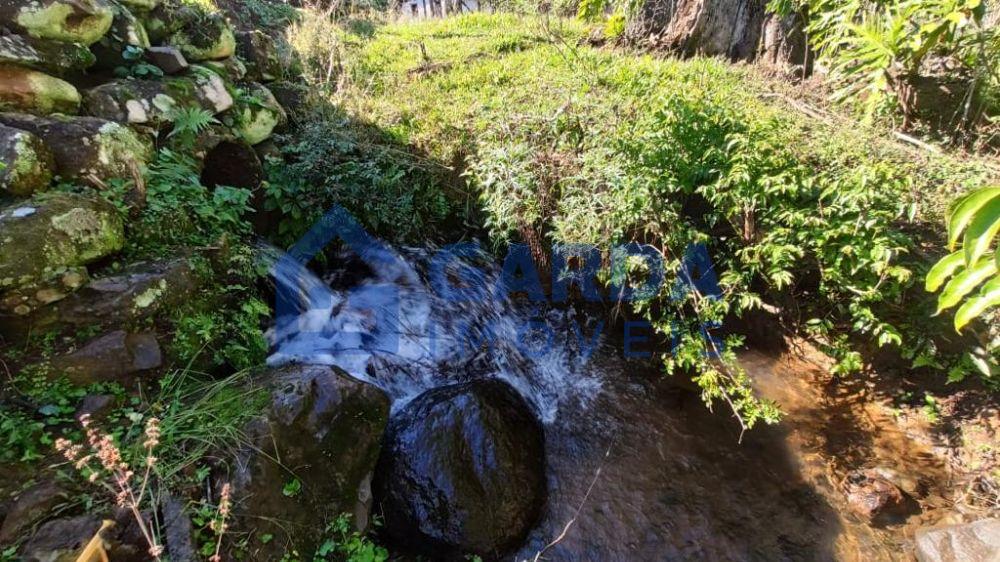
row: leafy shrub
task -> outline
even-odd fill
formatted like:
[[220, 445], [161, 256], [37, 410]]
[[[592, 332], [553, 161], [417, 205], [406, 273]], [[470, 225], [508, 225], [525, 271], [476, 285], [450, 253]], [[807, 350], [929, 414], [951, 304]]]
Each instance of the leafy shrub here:
[[829, 63], [832, 75], [841, 83], [834, 97], [863, 103], [867, 114], [872, 115], [885, 110], [899, 108], [908, 120], [916, 114], [910, 89], [918, 77], [928, 74], [930, 60], [945, 60], [946, 76], [967, 82], [969, 94], [963, 107], [944, 108], [964, 115], [963, 125], [977, 124], [983, 110], [996, 110], [988, 104], [1000, 85], [996, 53], [1000, 43], [1000, 34], [985, 22], [986, 4], [981, 0], [895, 0], [874, 2], [866, 0], [771, 0], [770, 8], [782, 14], [795, 12], [807, 14], [807, 34], [820, 57]]
[[[965, 300], [955, 313], [954, 326], [959, 331], [973, 320], [984, 315], [992, 308], [1000, 305], [1000, 254], [995, 247], [1000, 227], [1000, 186], [974, 191], [957, 202], [948, 222], [949, 248], [954, 249], [962, 237], [961, 248], [939, 261], [927, 275], [926, 286], [928, 291], [934, 292], [944, 286], [938, 301], [938, 312], [951, 308]], [[982, 289], [976, 294], [972, 294], [980, 285]]]

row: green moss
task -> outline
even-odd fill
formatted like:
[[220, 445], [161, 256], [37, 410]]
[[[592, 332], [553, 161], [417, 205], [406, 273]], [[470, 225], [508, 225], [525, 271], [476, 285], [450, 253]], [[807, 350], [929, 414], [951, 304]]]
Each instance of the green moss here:
[[247, 143], [252, 145], [260, 143], [270, 137], [274, 129], [280, 123], [280, 117], [278, 113], [268, 108], [245, 108], [242, 114], [242, 118], [238, 131], [240, 135]]
[[236, 41], [234, 33], [226, 21], [220, 15], [199, 19], [173, 35], [170, 42], [181, 50], [185, 57], [190, 61], [201, 61], [225, 59], [236, 53]]
[[17, 136], [14, 147], [15, 158], [11, 166], [7, 171], [8, 175], [6, 180], [7, 188], [15, 195], [27, 196], [36, 191], [44, 189], [52, 179], [51, 163], [45, 161], [35, 148], [35, 143], [28, 134], [22, 133]]
[[77, 113], [81, 102], [81, 96], [75, 87], [67, 82], [40, 72], [27, 71], [26, 77], [34, 96], [33, 105], [35, 110], [42, 113]]
[[101, 127], [95, 140], [98, 144], [98, 161], [107, 171], [123, 177], [128, 177], [132, 171], [129, 163], [137, 159], [145, 162], [151, 157], [152, 147], [129, 128], [114, 122], [109, 122]]
[[109, 30], [113, 19], [113, 12], [102, 4], [92, 4], [85, 1], [89, 13], [81, 17], [81, 8], [77, 8], [67, 2], [61, 1], [54, 2], [46, 6], [42, 6], [36, 1], [22, 8], [16, 19], [17, 24], [27, 30], [30, 35], [37, 37], [76, 42], [88, 45], [97, 41]]
[[151, 306], [167, 291], [167, 284], [166, 280], [161, 280], [158, 285], [150, 287], [135, 297], [134, 302], [134, 306], [138, 309], [143, 309]]

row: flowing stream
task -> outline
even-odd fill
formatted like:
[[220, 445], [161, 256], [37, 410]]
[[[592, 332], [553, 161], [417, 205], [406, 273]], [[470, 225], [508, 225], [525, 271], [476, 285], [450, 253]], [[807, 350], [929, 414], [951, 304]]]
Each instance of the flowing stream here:
[[[279, 258], [272, 267], [278, 291], [278, 318], [269, 333], [272, 365], [296, 362], [337, 365], [356, 378], [379, 386], [391, 397], [394, 411], [427, 389], [483, 377], [498, 377], [510, 383], [533, 405], [544, 425], [549, 496], [541, 520], [516, 556], [516, 560], [616, 561], [621, 560], [900, 560], [907, 529], [888, 532], [869, 527], [844, 515], [822, 445], [845, 421], [830, 420], [804, 381], [819, 372], [814, 365], [782, 356], [748, 352], [742, 358], [751, 375], [763, 381], [763, 390], [791, 405], [789, 420], [778, 427], [753, 430], [739, 445], [739, 430], [723, 412], [709, 413], [696, 393], [662, 377], [654, 360], [624, 360], [618, 335], [602, 332], [603, 323], [574, 312], [573, 307], [554, 308], [511, 301], [495, 292], [499, 272], [484, 256], [479, 267], [462, 271], [462, 284], [480, 298], [457, 300], [434, 290], [434, 257], [429, 251], [388, 250], [376, 272], [348, 254], [337, 260], [340, 267], [321, 278], [290, 257]], [[922, 453], [911, 448], [888, 447], [884, 457], [904, 455], [903, 465]], [[929, 461], [911, 468], [927, 477], [939, 468]], [[910, 443], [902, 435], [892, 442]]]

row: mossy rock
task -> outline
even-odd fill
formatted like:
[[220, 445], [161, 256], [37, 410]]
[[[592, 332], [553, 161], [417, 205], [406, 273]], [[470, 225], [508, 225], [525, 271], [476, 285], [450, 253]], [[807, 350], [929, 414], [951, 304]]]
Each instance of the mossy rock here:
[[81, 99], [78, 91], [71, 83], [30, 68], [8, 64], [0, 64], [0, 109], [20, 111], [44, 115], [56, 113], [74, 114], [78, 111]]
[[54, 162], [52, 153], [42, 140], [32, 133], [0, 124], [0, 188], [10, 194], [19, 197], [26, 197], [36, 192], [46, 190], [53, 178]]
[[177, 0], [164, 0], [151, 10], [135, 12], [136, 16], [141, 20], [151, 42], [155, 45], [163, 44], [170, 36], [184, 27], [187, 23], [197, 19], [200, 13], [195, 7], [184, 4]]
[[73, 266], [54, 272], [50, 277], [29, 283], [3, 293], [0, 297], [0, 313], [22, 316], [27, 315], [39, 308], [61, 300], [88, 282], [89, 275], [85, 266]]
[[237, 33], [237, 55], [246, 62], [247, 76], [252, 80], [266, 82], [278, 80], [283, 77], [283, 64], [278, 54], [275, 42], [266, 34], [258, 30]]
[[83, 265], [120, 251], [124, 243], [124, 222], [118, 210], [104, 199], [64, 193], [40, 195], [0, 211], [0, 290], [11, 290], [41, 280], [48, 279], [68, 267]]
[[236, 55], [225, 59], [214, 61], [204, 61], [199, 65], [212, 71], [219, 75], [229, 83], [233, 83], [241, 81], [247, 76], [248, 70], [246, 65]]
[[143, 24], [130, 10], [121, 4], [112, 0], [107, 0], [113, 2], [114, 16], [113, 23], [109, 31], [98, 41], [91, 48], [97, 59], [97, 69], [106, 70], [129, 64], [122, 53], [129, 47], [144, 49], [152, 46]]
[[114, 16], [112, 6], [105, 0], [0, 0], [0, 25], [18, 32], [23, 32], [34, 37], [79, 43], [90, 45], [102, 37], [110, 28]]
[[132, 179], [152, 157], [152, 143], [126, 126], [114, 122], [92, 117], [43, 117], [14, 113], [0, 113], [0, 124], [28, 131], [40, 137], [53, 153], [56, 174], [65, 180], [79, 180], [100, 186], [115, 178]]
[[11, 342], [22, 342], [31, 334], [50, 332], [73, 333], [83, 328], [95, 326], [105, 328], [133, 330], [147, 328], [159, 315], [170, 313], [189, 301], [191, 295], [198, 290], [199, 281], [186, 257], [160, 262], [143, 262], [131, 264], [116, 274], [91, 280], [56, 302], [35, 306], [23, 300], [20, 304], [28, 305], [27, 314], [12, 314], [0, 306], [0, 336]]
[[197, 107], [216, 114], [229, 109], [234, 103], [221, 77], [213, 73], [207, 73], [160, 80], [117, 80], [97, 87], [85, 93], [84, 110], [87, 114], [123, 123], [161, 125], [167, 123], [169, 114], [175, 107]]
[[10, 63], [39, 70], [60, 74], [70, 71], [81, 71], [93, 65], [96, 59], [87, 47], [79, 43], [70, 43], [36, 38], [24, 35], [0, 36], [0, 63]]
[[258, 83], [248, 83], [240, 86], [244, 94], [234, 107], [235, 115], [234, 129], [241, 138], [250, 145], [255, 145], [269, 138], [277, 127], [287, 122], [287, 115], [272, 93], [264, 86]]
[[187, 59], [195, 62], [224, 59], [233, 56], [236, 51], [236, 41], [234, 33], [227, 20], [220, 14], [216, 13], [199, 17], [187, 23], [170, 37], [169, 43], [179, 48]]
[[[231, 480], [234, 503], [234, 528], [272, 534], [274, 539], [255, 554], [258, 560], [278, 560], [287, 551], [312, 552], [322, 541], [324, 521], [329, 521], [346, 512], [352, 514], [355, 527], [366, 528], [371, 507], [370, 483], [389, 416], [389, 400], [381, 390], [369, 384], [358, 381], [337, 367], [296, 365], [266, 371], [254, 378], [271, 388], [271, 399], [264, 415], [253, 420], [245, 430], [246, 444], [238, 451]], [[301, 486], [301, 493], [289, 494], [283, 491], [290, 478], [287, 467], [293, 467]]]

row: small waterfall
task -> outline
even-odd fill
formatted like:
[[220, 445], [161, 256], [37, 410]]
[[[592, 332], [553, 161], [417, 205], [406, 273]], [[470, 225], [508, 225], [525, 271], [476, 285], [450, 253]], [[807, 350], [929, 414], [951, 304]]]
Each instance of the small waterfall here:
[[277, 316], [268, 336], [272, 351], [267, 363], [273, 366], [295, 363], [336, 365], [356, 378], [377, 385], [391, 397], [395, 410], [428, 389], [492, 376], [504, 380], [518, 390], [535, 408], [544, 424], [555, 421], [561, 408], [585, 407], [601, 388], [600, 378], [586, 367], [588, 357], [600, 345], [602, 324], [577, 317], [572, 308], [556, 309], [537, 303], [530, 305], [515, 303], [499, 290], [500, 271], [484, 253], [476, 257], [477, 268], [462, 260], [462, 293], [476, 298], [456, 299], [453, 294], [441, 295], [430, 280], [436, 254], [424, 249], [385, 250], [373, 271], [348, 286], [335, 289], [337, 279], [355, 274], [361, 267], [335, 271], [324, 281], [288, 254], [273, 255], [272, 273], [277, 287]]

